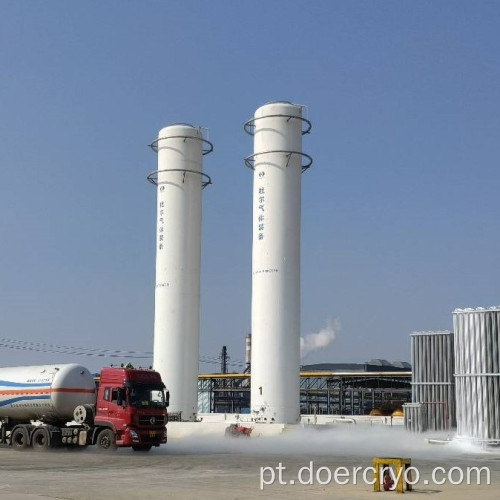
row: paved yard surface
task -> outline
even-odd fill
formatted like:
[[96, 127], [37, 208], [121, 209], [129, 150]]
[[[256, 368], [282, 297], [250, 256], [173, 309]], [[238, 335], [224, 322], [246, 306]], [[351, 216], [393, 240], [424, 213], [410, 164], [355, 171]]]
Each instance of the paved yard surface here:
[[[17, 452], [7, 448], [0, 448], [0, 499], [7, 500], [71, 499], [76, 500], [139, 499], [144, 500], [197, 498], [205, 500], [248, 499], [268, 497], [288, 500], [310, 498], [361, 499], [397, 494], [392, 492], [374, 494], [370, 485], [363, 483], [362, 472], [358, 473], [357, 484], [338, 485], [333, 481], [324, 485], [317, 483], [316, 472], [321, 467], [326, 467], [333, 473], [338, 467], [346, 467], [349, 472], [355, 467], [370, 467], [373, 455], [409, 456], [422, 477], [410, 496], [457, 500], [475, 498], [499, 500], [500, 496], [500, 452], [479, 453], [469, 448], [429, 445], [420, 437], [410, 437], [400, 432], [375, 431], [368, 432], [303, 432], [269, 438], [250, 439], [197, 436], [172, 441], [161, 449], [153, 450], [149, 453], [138, 453], [124, 449], [104, 454], [90, 448], [84, 451]], [[490, 467], [492, 485], [433, 485], [430, 472], [436, 467], [461, 467], [464, 471], [471, 466]], [[300, 485], [297, 472], [303, 467], [309, 467], [312, 460], [314, 469], [314, 485]], [[276, 476], [275, 483], [260, 489], [261, 467], [274, 467]], [[284, 468], [281, 479], [289, 484], [292, 479], [296, 484], [279, 485], [276, 467], [281, 463]], [[324, 468], [319, 476], [321, 481], [327, 480], [327, 472]], [[264, 478], [268, 482], [272, 476], [268, 469]], [[303, 471], [302, 480], [308, 479], [308, 471]], [[453, 478], [457, 480], [459, 472], [455, 470]]]

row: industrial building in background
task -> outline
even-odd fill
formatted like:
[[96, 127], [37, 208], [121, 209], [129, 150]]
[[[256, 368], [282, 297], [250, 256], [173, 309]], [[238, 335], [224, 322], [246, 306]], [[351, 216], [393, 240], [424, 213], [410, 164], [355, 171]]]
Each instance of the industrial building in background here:
[[404, 406], [405, 425], [407, 429], [420, 432], [428, 430], [435, 431], [450, 429], [456, 426], [456, 411], [454, 373], [454, 336], [452, 331], [431, 331], [429, 332], [414, 332], [411, 337], [412, 393], [412, 403]]
[[[399, 411], [403, 404], [411, 400], [411, 367], [409, 363], [373, 359], [366, 363], [327, 363], [301, 366], [300, 371], [300, 415], [356, 415], [390, 416]], [[199, 375], [199, 413], [250, 414], [250, 383], [253, 379], [248, 372], [242, 373], [216, 373]]]
[[312, 158], [302, 152], [302, 135], [309, 133], [312, 124], [302, 116], [303, 106], [281, 101], [267, 103], [256, 110], [254, 118], [245, 123], [245, 131], [254, 137], [254, 153], [245, 159], [245, 164], [253, 170], [253, 228], [251, 329], [252, 333], [251, 386], [251, 411], [255, 422], [297, 423], [300, 419], [299, 400], [300, 330], [300, 229], [301, 207], [301, 173], [312, 165]]
[[457, 437], [484, 443], [500, 444], [500, 307], [490, 307], [492, 308], [456, 309], [453, 314], [455, 337], [455, 355], [457, 410]]
[[161, 129], [151, 148], [158, 154], [158, 169], [147, 177], [157, 188], [156, 280], [155, 291], [154, 347], [153, 360], [154, 367], [160, 374], [171, 394], [170, 411], [183, 420], [195, 420], [198, 406], [197, 389], [200, 317], [200, 268], [201, 246], [201, 190], [212, 181], [202, 170], [202, 157], [213, 150], [213, 145], [203, 137], [202, 128], [184, 124], [174, 124]]

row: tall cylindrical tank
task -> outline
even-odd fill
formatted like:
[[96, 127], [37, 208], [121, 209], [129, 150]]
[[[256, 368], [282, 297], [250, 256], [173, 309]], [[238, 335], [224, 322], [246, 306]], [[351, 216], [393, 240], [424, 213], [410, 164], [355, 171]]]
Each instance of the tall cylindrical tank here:
[[457, 409], [457, 436], [474, 440], [486, 442], [500, 442], [500, 306], [498, 307], [470, 309], [457, 309], [453, 312], [455, 336], [455, 366]]
[[202, 172], [202, 157], [214, 148], [203, 136], [201, 128], [185, 124], [173, 124], [160, 130], [158, 136], [151, 146], [158, 155], [158, 170], [148, 176], [148, 180], [157, 186], [156, 280], [155, 289], [154, 352], [154, 369], [159, 371], [170, 393], [170, 412], [181, 413], [182, 420], [192, 420], [196, 419], [198, 402], [197, 391], [198, 362], [199, 356], [201, 224], [201, 189], [210, 183], [210, 178]]
[[59, 365], [25, 366], [0, 368], [0, 418], [8, 418], [16, 421], [22, 421], [42, 419], [48, 421], [67, 419], [69, 421], [73, 419], [73, 411], [77, 406], [87, 404], [95, 404], [95, 395], [96, 389], [93, 377], [89, 370], [79, 364], [64, 364]]
[[424, 426], [426, 430], [439, 430], [448, 429], [456, 426], [456, 411], [454, 377], [454, 337], [451, 331], [431, 331], [429, 332], [414, 332], [411, 336], [412, 382], [412, 402], [425, 404], [427, 408], [425, 414], [427, 421]]
[[245, 159], [245, 164], [254, 170], [253, 201], [252, 297], [251, 410], [255, 421], [268, 422], [295, 423], [299, 421], [300, 305], [300, 229], [301, 207], [301, 172], [313, 163], [310, 157], [302, 153], [302, 135], [310, 131], [310, 122], [302, 117], [302, 106], [286, 102], [271, 102], [257, 109], [253, 119], [245, 124], [245, 130], [254, 136], [254, 154]]

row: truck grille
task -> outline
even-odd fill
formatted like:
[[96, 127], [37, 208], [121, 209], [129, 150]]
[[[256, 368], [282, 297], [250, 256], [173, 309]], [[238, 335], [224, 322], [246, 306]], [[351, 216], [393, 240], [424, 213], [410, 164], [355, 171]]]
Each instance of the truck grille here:
[[165, 421], [165, 417], [163, 415], [149, 416], [141, 415], [143, 416], [139, 416], [139, 423], [140, 425], [149, 426], [155, 425], [161, 426], [159, 425], [164, 425]]

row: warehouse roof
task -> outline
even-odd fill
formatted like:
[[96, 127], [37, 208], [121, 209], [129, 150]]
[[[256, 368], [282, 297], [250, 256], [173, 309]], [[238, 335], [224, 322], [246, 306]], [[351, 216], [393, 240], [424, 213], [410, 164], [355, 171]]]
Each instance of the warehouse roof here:
[[410, 363], [402, 361], [391, 362], [381, 359], [373, 359], [365, 363], [324, 363], [305, 365], [301, 365], [301, 371], [313, 371], [315, 372], [319, 371], [346, 372], [344, 371], [353, 372], [363, 372], [382, 371], [386, 372], [397, 371], [410, 371], [411, 367]]

